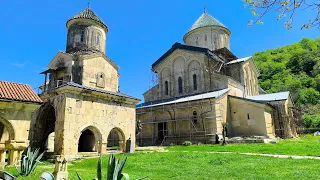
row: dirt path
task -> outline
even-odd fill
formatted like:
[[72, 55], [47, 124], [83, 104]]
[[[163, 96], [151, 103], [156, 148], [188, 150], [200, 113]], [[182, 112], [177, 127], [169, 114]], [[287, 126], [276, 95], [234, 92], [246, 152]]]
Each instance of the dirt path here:
[[292, 155], [288, 155], [272, 154], [266, 154], [254, 153], [250, 153], [234, 152], [216, 152], [200, 151], [168, 151], [171, 152], [195, 152], [204, 153], [221, 154], [239, 154], [243, 155], [258, 156], [274, 157], [277, 158], [284, 158], [301, 159], [311, 159], [320, 160], [320, 157], [314, 156], [304, 156]]

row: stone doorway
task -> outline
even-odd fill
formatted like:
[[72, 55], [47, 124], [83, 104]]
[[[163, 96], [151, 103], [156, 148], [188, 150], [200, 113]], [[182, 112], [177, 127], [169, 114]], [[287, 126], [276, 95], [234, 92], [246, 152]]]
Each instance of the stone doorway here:
[[120, 151], [124, 152], [125, 150], [125, 143], [126, 143], [124, 134], [121, 129], [117, 128], [113, 128], [110, 132], [108, 136], [107, 150], [110, 151]]

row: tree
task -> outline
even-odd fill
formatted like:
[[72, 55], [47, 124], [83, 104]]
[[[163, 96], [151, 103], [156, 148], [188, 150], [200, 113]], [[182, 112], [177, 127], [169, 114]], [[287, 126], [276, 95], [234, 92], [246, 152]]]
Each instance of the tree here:
[[310, 17], [310, 20], [301, 26], [301, 29], [307, 29], [312, 27], [316, 27], [320, 29], [320, 1], [318, 0], [244, 0], [244, 7], [249, 7], [251, 12], [252, 12], [252, 15], [257, 17], [257, 18], [254, 22], [253, 20], [249, 21], [249, 25], [258, 24], [263, 24], [262, 18], [271, 11], [277, 11], [278, 15], [277, 21], [278, 20], [280, 20], [284, 18], [284, 17], [288, 17], [285, 22], [285, 26], [287, 29], [291, 29], [293, 24], [295, 15], [298, 10], [302, 10], [309, 9], [316, 12], [314, 17]]

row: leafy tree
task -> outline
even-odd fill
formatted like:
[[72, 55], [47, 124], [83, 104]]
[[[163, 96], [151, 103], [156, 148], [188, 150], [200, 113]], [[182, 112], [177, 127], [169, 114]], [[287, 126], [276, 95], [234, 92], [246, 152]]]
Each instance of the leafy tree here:
[[301, 111], [303, 115], [302, 117], [306, 124], [311, 123], [313, 128], [316, 121], [310, 121], [310, 119], [317, 119], [320, 115], [320, 39], [311, 40], [311, 39], [304, 38], [298, 43], [275, 49], [264, 52], [259, 52], [254, 55], [254, 59], [261, 73], [259, 80], [259, 86], [269, 93], [285, 91], [289, 91], [294, 102]]
[[271, 12], [272, 11], [276, 11], [278, 14], [277, 20], [282, 20], [280, 19], [286, 18], [285, 22], [285, 26], [287, 29], [291, 29], [294, 21], [295, 16], [297, 11], [302, 10], [308, 9], [316, 12], [314, 17], [310, 17], [308, 22], [307, 22], [301, 26], [301, 29], [305, 28], [306, 29], [313, 27], [315, 27], [320, 28], [320, 1], [318, 0], [262, 0], [243, 0], [244, 2], [244, 7], [249, 7], [251, 12], [253, 16], [257, 17], [257, 18], [254, 22], [253, 20], [249, 21], [249, 25], [258, 24], [263, 24], [262, 18], [267, 14]]

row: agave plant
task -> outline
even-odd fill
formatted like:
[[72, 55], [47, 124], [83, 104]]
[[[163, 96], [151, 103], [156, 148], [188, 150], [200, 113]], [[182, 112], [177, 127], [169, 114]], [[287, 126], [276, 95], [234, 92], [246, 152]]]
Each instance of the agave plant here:
[[[34, 151], [32, 151], [30, 147], [28, 147], [26, 152], [24, 153], [23, 154], [20, 160], [16, 161], [15, 166], [15, 167], [17, 171], [20, 175], [25, 177], [31, 174], [35, 169], [40, 162], [41, 164], [40, 159], [43, 157], [44, 153], [39, 154], [40, 148], [38, 148]], [[18, 168], [17, 164], [20, 163], [20, 170], [19, 172]]]
[[[107, 175], [106, 180], [121, 180], [122, 178], [126, 178], [124, 179], [129, 180], [129, 175], [125, 173], [122, 173], [122, 171], [126, 163], [127, 159], [127, 156], [124, 160], [116, 159], [114, 155], [112, 153], [109, 158]], [[97, 178], [98, 180], [102, 180], [102, 156], [100, 155], [98, 163], [97, 172]], [[79, 180], [82, 180], [77, 171], [76, 173]], [[144, 179], [147, 177], [139, 179], [140, 180]]]

